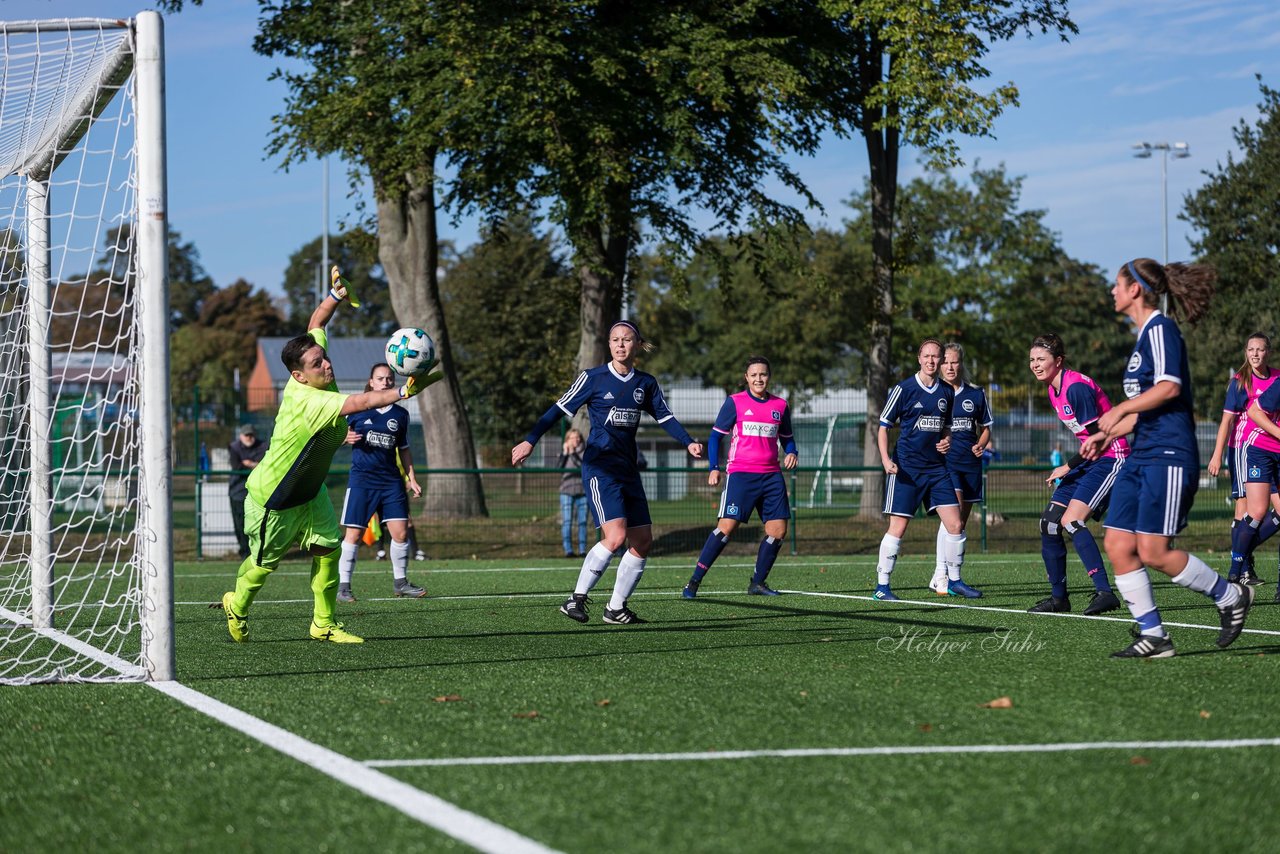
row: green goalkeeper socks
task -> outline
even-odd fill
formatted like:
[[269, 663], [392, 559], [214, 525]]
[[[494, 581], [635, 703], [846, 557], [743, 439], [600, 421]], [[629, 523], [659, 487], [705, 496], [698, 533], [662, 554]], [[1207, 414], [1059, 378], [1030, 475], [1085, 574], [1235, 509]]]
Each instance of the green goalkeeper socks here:
[[232, 604], [236, 614], [245, 615], [261, 587], [273, 569], [254, 565], [252, 558], [246, 558], [239, 567]]
[[311, 586], [314, 596], [314, 621], [317, 626], [324, 627], [335, 625], [334, 615], [339, 577], [339, 554], [336, 550], [324, 556], [312, 556]]

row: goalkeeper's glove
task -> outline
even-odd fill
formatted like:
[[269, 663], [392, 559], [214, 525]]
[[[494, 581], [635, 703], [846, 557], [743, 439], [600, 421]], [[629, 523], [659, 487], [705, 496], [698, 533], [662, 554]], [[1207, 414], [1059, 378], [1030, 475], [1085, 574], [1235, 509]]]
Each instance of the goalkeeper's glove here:
[[331, 269], [331, 289], [330, 294], [337, 302], [347, 299], [352, 307], [357, 308], [361, 305], [349, 281], [342, 278], [339, 267], [335, 264]]
[[407, 399], [416, 395], [426, 388], [443, 378], [443, 371], [438, 370], [433, 372], [409, 377], [405, 384], [399, 390], [400, 399]]

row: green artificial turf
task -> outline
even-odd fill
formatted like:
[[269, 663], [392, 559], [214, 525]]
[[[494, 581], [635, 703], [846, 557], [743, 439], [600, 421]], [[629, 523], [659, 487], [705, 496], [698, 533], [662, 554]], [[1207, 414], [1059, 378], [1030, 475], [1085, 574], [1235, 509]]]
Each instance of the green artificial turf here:
[[[1280, 610], [1264, 587], [1247, 627], [1278, 634], [1247, 633], [1227, 652], [1215, 648], [1217, 612], [1206, 598], [1157, 581], [1157, 602], [1170, 627], [1179, 655], [1164, 661], [1115, 661], [1107, 656], [1129, 643], [1127, 613], [1100, 620], [1024, 613], [1047, 592], [1038, 555], [970, 555], [965, 578], [988, 594], [973, 602], [935, 596], [926, 586], [932, 562], [905, 555], [894, 577], [895, 591], [918, 602], [873, 603], [874, 557], [782, 558], [769, 581], [792, 594], [746, 597], [751, 560], [726, 556], [714, 567], [694, 602], [679, 598], [689, 560], [652, 561], [631, 607], [651, 622], [622, 628], [600, 622], [614, 569], [594, 593], [589, 624], [576, 625], [555, 610], [578, 576], [576, 561], [411, 563], [410, 578], [430, 590], [426, 600], [394, 599], [388, 563], [362, 559], [354, 583], [359, 602], [339, 606], [340, 618], [368, 643], [343, 647], [309, 641], [307, 565], [289, 562], [270, 578], [250, 614], [250, 643], [230, 643], [216, 602], [235, 577], [231, 563], [181, 564], [176, 576], [178, 679], [193, 689], [355, 760], [372, 761], [856, 748], [1278, 738], [1274, 715], [1280, 699]], [[563, 851], [1028, 850], [1261, 850], [1280, 827], [1275, 814], [1280, 748], [1257, 746], [1209, 749], [1128, 747], [1070, 752], [934, 753], [379, 767], [379, 771]], [[143, 685], [63, 685], [0, 689], [4, 749], [17, 784], [0, 788], [0, 850], [443, 850], [461, 844]], [[1074, 588], [1076, 613], [1088, 602], [1087, 590]]]

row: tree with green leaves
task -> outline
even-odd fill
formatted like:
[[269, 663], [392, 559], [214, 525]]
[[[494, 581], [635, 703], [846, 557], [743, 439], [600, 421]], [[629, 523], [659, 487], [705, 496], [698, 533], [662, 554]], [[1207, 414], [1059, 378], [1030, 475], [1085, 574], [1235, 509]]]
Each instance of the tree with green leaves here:
[[[376, 236], [359, 227], [343, 233], [329, 236], [329, 263], [341, 269], [343, 277], [352, 283], [361, 301], [361, 310], [338, 312], [326, 329], [331, 337], [370, 336], [386, 336], [400, 326], [393, 313], [387, 280], [377, 259]], [[317, 302], [319, 274], [323, 273], [323, 293], [327, 294], [330, 284], [329, 269], [322, 270], [323, 236], [317, 236], [290, 255], [282, 285], [288, 301], [288, 319], [294, 328], [304, 329]]]
[[446, 252], [442, 285], [446, 316], [452, 331], [459, 378], [471, 419], [487, 465], [509, 465], [511, 444], [526, 431], [533, 413], [541, 413], [572, 382], [577, 339], [578, 286], [560, 250], [549, 235], [536, 233], [531, 216], [521, 215], [508, 219], [501, 230], [483, 230], [480, 241], [456, 256]]
[[[290, 91], [267, 150], [286, 166], [313, 156], [338, 153], [351, 165], [353, 185], [368, 177], [372, 182], [376, 216], [377, 256], [386, 277], [398, 325], [422, 327], [434, 338], [444, 378], [418, 397], [429, 466], [436, 469], [468, 469], [476, 466], [475, 446], [457, 376], [456, 360], [438, 283], [439, 247], [437, 228], [437, 156], [448, 141], [440, 116], [461, 85], [455, 64], [457, 46], [441, 21], [459, 13], [451, 4], [425, 4], [411, 0], [356, 0], [327, 6], [323, 15], [307, 0], [286, 0], [264, 7], [254, 50], [287, 63], [272, 76], [285, 82]], [[426, 494], [426, 512], [436, 516], [474, 516], [487, 514], [481, 481], [475, 474], [435, 477]]]
[[203, 401], [224, 403], [228, 412], [235, 410], [233, 379], [236, 368], [246, 377], [256, 363], [258, 338], [286, 335], [288, 327], [266, 292], [241, 279], [226, 288], [217, 289], [205, 299], [198, 318], [174, 331], [170, 337], [170, 380], [176, 394], [180, 396], [196, 386], [200, 388]]
[[1192, 224], [1199, 234], [1193, 244], [1198, 260], [1213, 265], [1218, 271], [1218, 288], [1207, 316], [1194, 328], [1184, 332], [1188, 340], [1193, 378], [1201, 390], [1197, 400], [1198, 409], [1207, 416], [1218, 411], [1229, 372], [1241, 367], [1246, 337], [1259, 331], [1272, 337], [1274, 345], [1280, 332], [1280, 92], [1260, 83], [1261, 98], [1258, 121], [1252, 126], [1243, 121], [1232, 131], [1241, 156], [1230, 155], [1214, 172], [1207, 172], [1208, 182], [1186, 198], [1182, 218]]
[[[1008, 82], [985, 94], [973, 87], [990, 72], [981, 64], [991, 42], [1008, 40], [1019, 34], [1054, 33], [1063, 39], [1078, 31], [1067, 15], [1067, 0], [957, 0], [942, 4], [894, 0], [839, 0], [828, 5], [843, 23], [847, 37], [835, 62], [834, 84], [823, 87], [823, 104], [840, 127], [863, 136], [869, 160], [874, 294], [868, 349], [868, 405], [871, 412], [878, 412], [893, 381], [893, 335], [896, 310], [894, 232], [900, 150], [904, 145], [916, 149], [932, 166], [951, 167], [960, 164], [955, 136], [989, 136], [994, 122], [1006, 107], [1017, 105], [1017, 87]], [[864, 464], [878, 466], [877, 423], [869, 417], [864, 442]], [[864, 489], [864, 515], [877, 514], [878, 488]]]
[[[218, 288], [201, 264], [199, 251], [191, 241], [183, 242], [179, 232], [170, 227], [167, 238], [167, 255], [169, 284], [170, 328], [175, 330], [198, 319], [204, 301]], [[123, 225], [110, 228], [104, 236], [103, 250], [98, 256], [88, 278], [95, 282], [123, 282], [137, 273], [130, 265], [132, 236], [131, 226]]]

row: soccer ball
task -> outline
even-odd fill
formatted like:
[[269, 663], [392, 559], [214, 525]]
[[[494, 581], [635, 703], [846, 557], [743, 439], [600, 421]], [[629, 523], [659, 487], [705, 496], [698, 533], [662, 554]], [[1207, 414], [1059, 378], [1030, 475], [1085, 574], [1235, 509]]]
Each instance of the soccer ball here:
[[417, 328], [407, 327], [396, 330], [388, 339], [385, 350], [385, 358], [388, 365], [396, 374], [403, 376], [416, 376], [432, 365], [436, 358], [434, 342], [426, 332]]

